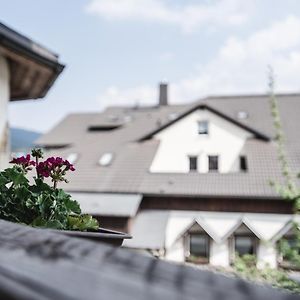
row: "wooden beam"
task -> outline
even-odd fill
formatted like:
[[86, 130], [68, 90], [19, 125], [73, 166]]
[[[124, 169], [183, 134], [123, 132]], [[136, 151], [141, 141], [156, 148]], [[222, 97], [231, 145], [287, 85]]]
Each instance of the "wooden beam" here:
[[0, 46], [0, 53], [6, 57], [10, 61], [11, 84], [11, 100], [28, 99], [34, 99], [43, 97], [53, 83], [57, 76], [56, 72], [48, 67], [31, 60], [5, 48]]

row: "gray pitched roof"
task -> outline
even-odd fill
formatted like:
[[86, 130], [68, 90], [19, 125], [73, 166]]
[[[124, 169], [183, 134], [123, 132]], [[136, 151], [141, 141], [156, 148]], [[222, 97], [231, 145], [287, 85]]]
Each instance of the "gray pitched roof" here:
[[[270, 180], [282, 180], [274, 142], [260, 139], [259, 137], [248, 140], [245, 145], [243, 150], [248, 160], [248, 171], [244, 173], [230, 173], [224, 174], [216, 173], [202, 174], [198, 173], [182, 174], [168, 174], [150, 173], [149, 168], [154, 157], [158, 144], [157, 140], [150, 139], [140, 142], [141, 138], [169, 123], [175, 116], [179, 117], [200, 104], [204, 104], [264, 136], [272, 138], [274, 133], [268, 100], [268, 96], [264, 95], [254, 96], [209, 97], [187, 105], [140, 108], [118, 107], [111, 107], [101, 113], [92, 113], [74, 114], [67, 117], [51, 131], [40, 138], [37, 143], [49, 147], [53, 147], [68, 144], [68, 147], [52, 150], [49, 154], [61, 155], [65, 157], [74, 152], [79, 154], [79, 158], [76, 164], [77, 171], [70, 175], [70, 183], [66, 188], [71, 191], [93, 192], [130, 193], [198, 196], [263, 197], [279, 198], [269, 183]], [[279, 106], [286, 138], [287, 152], [292, 171], [296, 173], [300, 168], [300, 144], [298, 136], [300, 131], [300, 123], [298, 119], [300, 112], [300, 94], [278, 95]], [[108, 152], [114, 153], [113, 163], [106, 167], [98, 165], [98, 161], [102, 154]], [[117, 129], [106, 131], [88, 131], [89, 126], [103, 126], [109, 124], [119, 124]], [[248, 113], [248, 119], [237, 119], [237, 114], [240, 110]]]
[[130, 217], [134, 217], [136, 214], [142, 198], [142, 195], [136, 194], [121, 194], [89, 193], [80, 193], [72, 192], [71, 196], [79, 202], [83, 214], [84, 213], [91, 214], [94, 216], [107, 216]]

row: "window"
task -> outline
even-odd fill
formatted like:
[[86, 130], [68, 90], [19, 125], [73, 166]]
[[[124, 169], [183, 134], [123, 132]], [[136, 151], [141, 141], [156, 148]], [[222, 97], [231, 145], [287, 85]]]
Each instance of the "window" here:
[[198, 167], [197, 165], [198, 161], [198, 160], [197, 156], [189, 156], [189, 170], [192, 171], [197, 171]]
[[198, 134], [201, 135], [208, 135], [208, 121], [198, 121]]
[[208, 167], [209, 171], [218, 171], [218, 166], [219, 168], [218, 163], [218, 156], [208, 156]]
[[247, 119], [249, 116], [248, 112], [244, 111], [239, 111], [237, 114], [237, 118], [243, 120], [243, 119]]
[[190, 244], [190, 256], [206, 258], [208, 259], [209, 257], [209, 238], [206, 234], [196, 233], [192, 233], [194, 234], [190, 234], [190, 240], [189, 238]]
[[121, 125], [103, 125], [105, 126], [99, 125], [100, 126], [96, 125], [95, 126], [91, 126], [87, 129], [91, 132], [106, 132], [111, 131], [116, 129], [121, 128]]
[[236, 252], [241, 256], [247, 254], [255, 254], [256, 252], [256, 241], [254, 237], [250, 236], [235, 236], [235, 252]]
[[67, 158], [67, 159], [71, 164], [75, 164], [75, 162], [76, 162], [78, 158], [78, 154], [76, 153], [70, 153]]
[[171, 113], [168, 115], [168, 119], [172, 121], [173, 120], [177, 119], [178, 115], [178, 113], [173, 113], [175, 112]]
[[247, 160], [245, 156], [240, 156], [240, 170], [243, 171], [247, 171]]
[[104, 153], [99, 160], [99, 164], [102, 166], [109, 166], [111, 164], [113, 157], [113, 153], [109, 153], [108, 151], [108, 153]]

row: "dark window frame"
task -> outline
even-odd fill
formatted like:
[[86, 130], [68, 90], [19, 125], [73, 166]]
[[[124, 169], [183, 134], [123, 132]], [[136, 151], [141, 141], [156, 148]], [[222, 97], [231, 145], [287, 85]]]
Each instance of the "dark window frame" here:
[[[208, 234], [204, 232], [189, 232], [188, 235], [188, 255], [187, 260], [192, 260], [192, 257], [195, 261], [192, 262], [199, 263], [205, 263], [203, 264], [209, 263], [210, 255], [210, 242], [211, 244], [210, 238]], [[205, 240], [205, 253], [204, 255], [200, 255], [194, 252], [193, 254], [192, 251], [192, 242], [193, 236], [199, 237], [199, 236], [204, 238]]]
[[248, 166], [247, 157], [244, 155], [240, 155], [239, 158], [239, 163], [240, 171], [245, 172], [248, 170]]
[[188, 157], [189, 161], [189, 172], [197, 172], [198, 170], [198, 156], [189, 155]]
[[[246, 255], [244, 254], [257, 255], [258, 245], [258, 239], [254, 235], [248, 234], [237, 234], [233, 236], [233, 246], [234, 254], [237, 253], [241, 256]], [[247, 253], [241, 254], [237, 251], [236, 250], [236, 239], [238, 238], [249, 238], [251, 240], [252, 244], [252, 249], [253, 247], [252, 253]]]
[[[208, 171], [211, 172], [218, 172], [219, 170], [219, 155], [208, 155]], [[217, 167], [213, 166], [214, 161], [213, 163], [212, 161], [210, 160], [215, 159], [216, 157], [216, 166]]]

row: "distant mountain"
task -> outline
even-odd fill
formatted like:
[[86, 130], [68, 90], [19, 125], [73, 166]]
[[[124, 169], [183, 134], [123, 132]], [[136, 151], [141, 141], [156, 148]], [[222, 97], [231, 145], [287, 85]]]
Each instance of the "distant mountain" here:
[[32, 148], [34, 145], [34, 141], [38, 139], [41, 135], [42, 134], [34, 131], [33, 131], [17, 128], [10, 128], [10, 133], [11, 151], [13, 152], [17, 152], [26, 150]]

